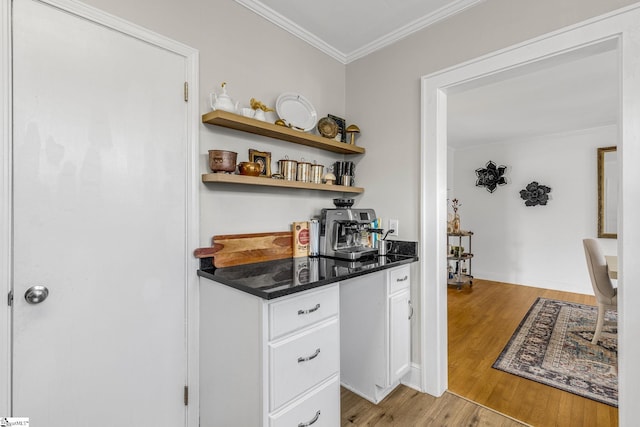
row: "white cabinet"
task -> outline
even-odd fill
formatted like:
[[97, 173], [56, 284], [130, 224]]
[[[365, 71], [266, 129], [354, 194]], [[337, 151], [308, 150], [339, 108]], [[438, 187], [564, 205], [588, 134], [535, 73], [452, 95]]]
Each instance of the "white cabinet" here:
[[410, 370], [410, 319], [412, 312], [410, 298], [410, 268], [408, 264], [399, 267], [343, 281], [340, 286], [341, 383], [346, 388], [375, 403], [379, 402], [399, 384], [401, 379]]
[[340, 425], [340, 403], [339, 380], [340, 361], [339, 336], [339, 294], [338, 283], [269, 301], [206, 279], [201, 279], [200, 366], [201, 426], [267, 426], [304, 425], [314, 420], [313, 427]]

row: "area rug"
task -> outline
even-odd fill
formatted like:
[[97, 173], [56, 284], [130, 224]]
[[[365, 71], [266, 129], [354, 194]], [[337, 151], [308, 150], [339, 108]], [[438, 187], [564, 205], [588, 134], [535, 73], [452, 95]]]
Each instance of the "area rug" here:
[[543, 298], [538, 298], [531, 308], [492, 367], [497, 369], [616, 407], [618, 403], [617, 358], [617, 313], [612, 311], [607, 312], [604, 328], [597, 345], [591, 344], [596, 323], [597, 307]]

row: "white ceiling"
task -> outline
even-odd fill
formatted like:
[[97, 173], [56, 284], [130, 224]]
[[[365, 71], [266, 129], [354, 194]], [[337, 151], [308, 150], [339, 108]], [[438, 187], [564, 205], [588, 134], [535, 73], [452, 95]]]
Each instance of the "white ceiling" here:
[[390, 44], [434, 23], [485, 0], [327, 0], [317, 1], [295, 0], [234, 0], [251, 10], [316, 47], [322, 51], [345, 64]]
[[521, 141], [544, 135], [563, 133], [603, 126], [616, 124], [618, 120], [619, 97], [618, 59], [616, 50], [611, 50], [612, 45], [603, 45], [597, 48], [565, 55], [543, 63], [525, 67], [513, 75], [505, 76], [492, 76], [486, 84], [476, 82], [476, 87], [448, 94], [448, 146], [458, 149], [473, 145], [511, 141]]

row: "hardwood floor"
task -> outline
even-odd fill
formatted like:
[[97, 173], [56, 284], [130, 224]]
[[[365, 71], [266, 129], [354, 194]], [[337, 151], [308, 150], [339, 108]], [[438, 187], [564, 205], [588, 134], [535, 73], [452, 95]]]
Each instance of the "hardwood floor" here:
[[448, 289], [448, 323], [449, 390], [459, 395], [535, 426], [595, 426], [602, 427], [618, 425], [618, 412], [616, 408], [497, 370], [491, 367], [537, 297], [544, 297], [592, 305], [596, 305], [595, 298], [591, 296], [474, 279], [473, 288], [465, 287], [459, 291], [454, 288]]
[[400, 386], [376, 406], [370, 402], [343, 388], [341, 390], [341, 405], [342, 409], [341, 422], [341, 427], [366, 426], [372, 426], [381, 427], [385, 426], [406, 427], [449, 426], [454, 427], [465, 426], [518, 427], [527, 425], [518, 422], [496, 412], [449, 392], [438, 398], [418, 392], [405, 386]]

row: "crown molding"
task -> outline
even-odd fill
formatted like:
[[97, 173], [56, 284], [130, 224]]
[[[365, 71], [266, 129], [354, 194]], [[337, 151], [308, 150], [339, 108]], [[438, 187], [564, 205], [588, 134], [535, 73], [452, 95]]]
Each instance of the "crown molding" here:
[[325, 42], [316, 36], [282, 15], [257, 0], [234, 0], [238, 3], [292, 34], [320, 50], [324, 53], [344, 64], [347, 64], [347, 56], [339, 50]]
[[457, 0], [435, 11], [381, 37], [346, 55], [346, 63], [354, 61], [376, 51], [394, 43], [418, 31], [428, 27], [438, 22], [448, 18], [467, 9], [485, 1], [486, 0]]
[[345, 65], [393, 43], [431, 25], [484, 1], [486, 0], [457, 0], [435, 11], [381, 37], [366, 45], [347, 54], [337, 49], [282, 15], [257, 0], [234, 0], [238, 3], [299, 38]]

